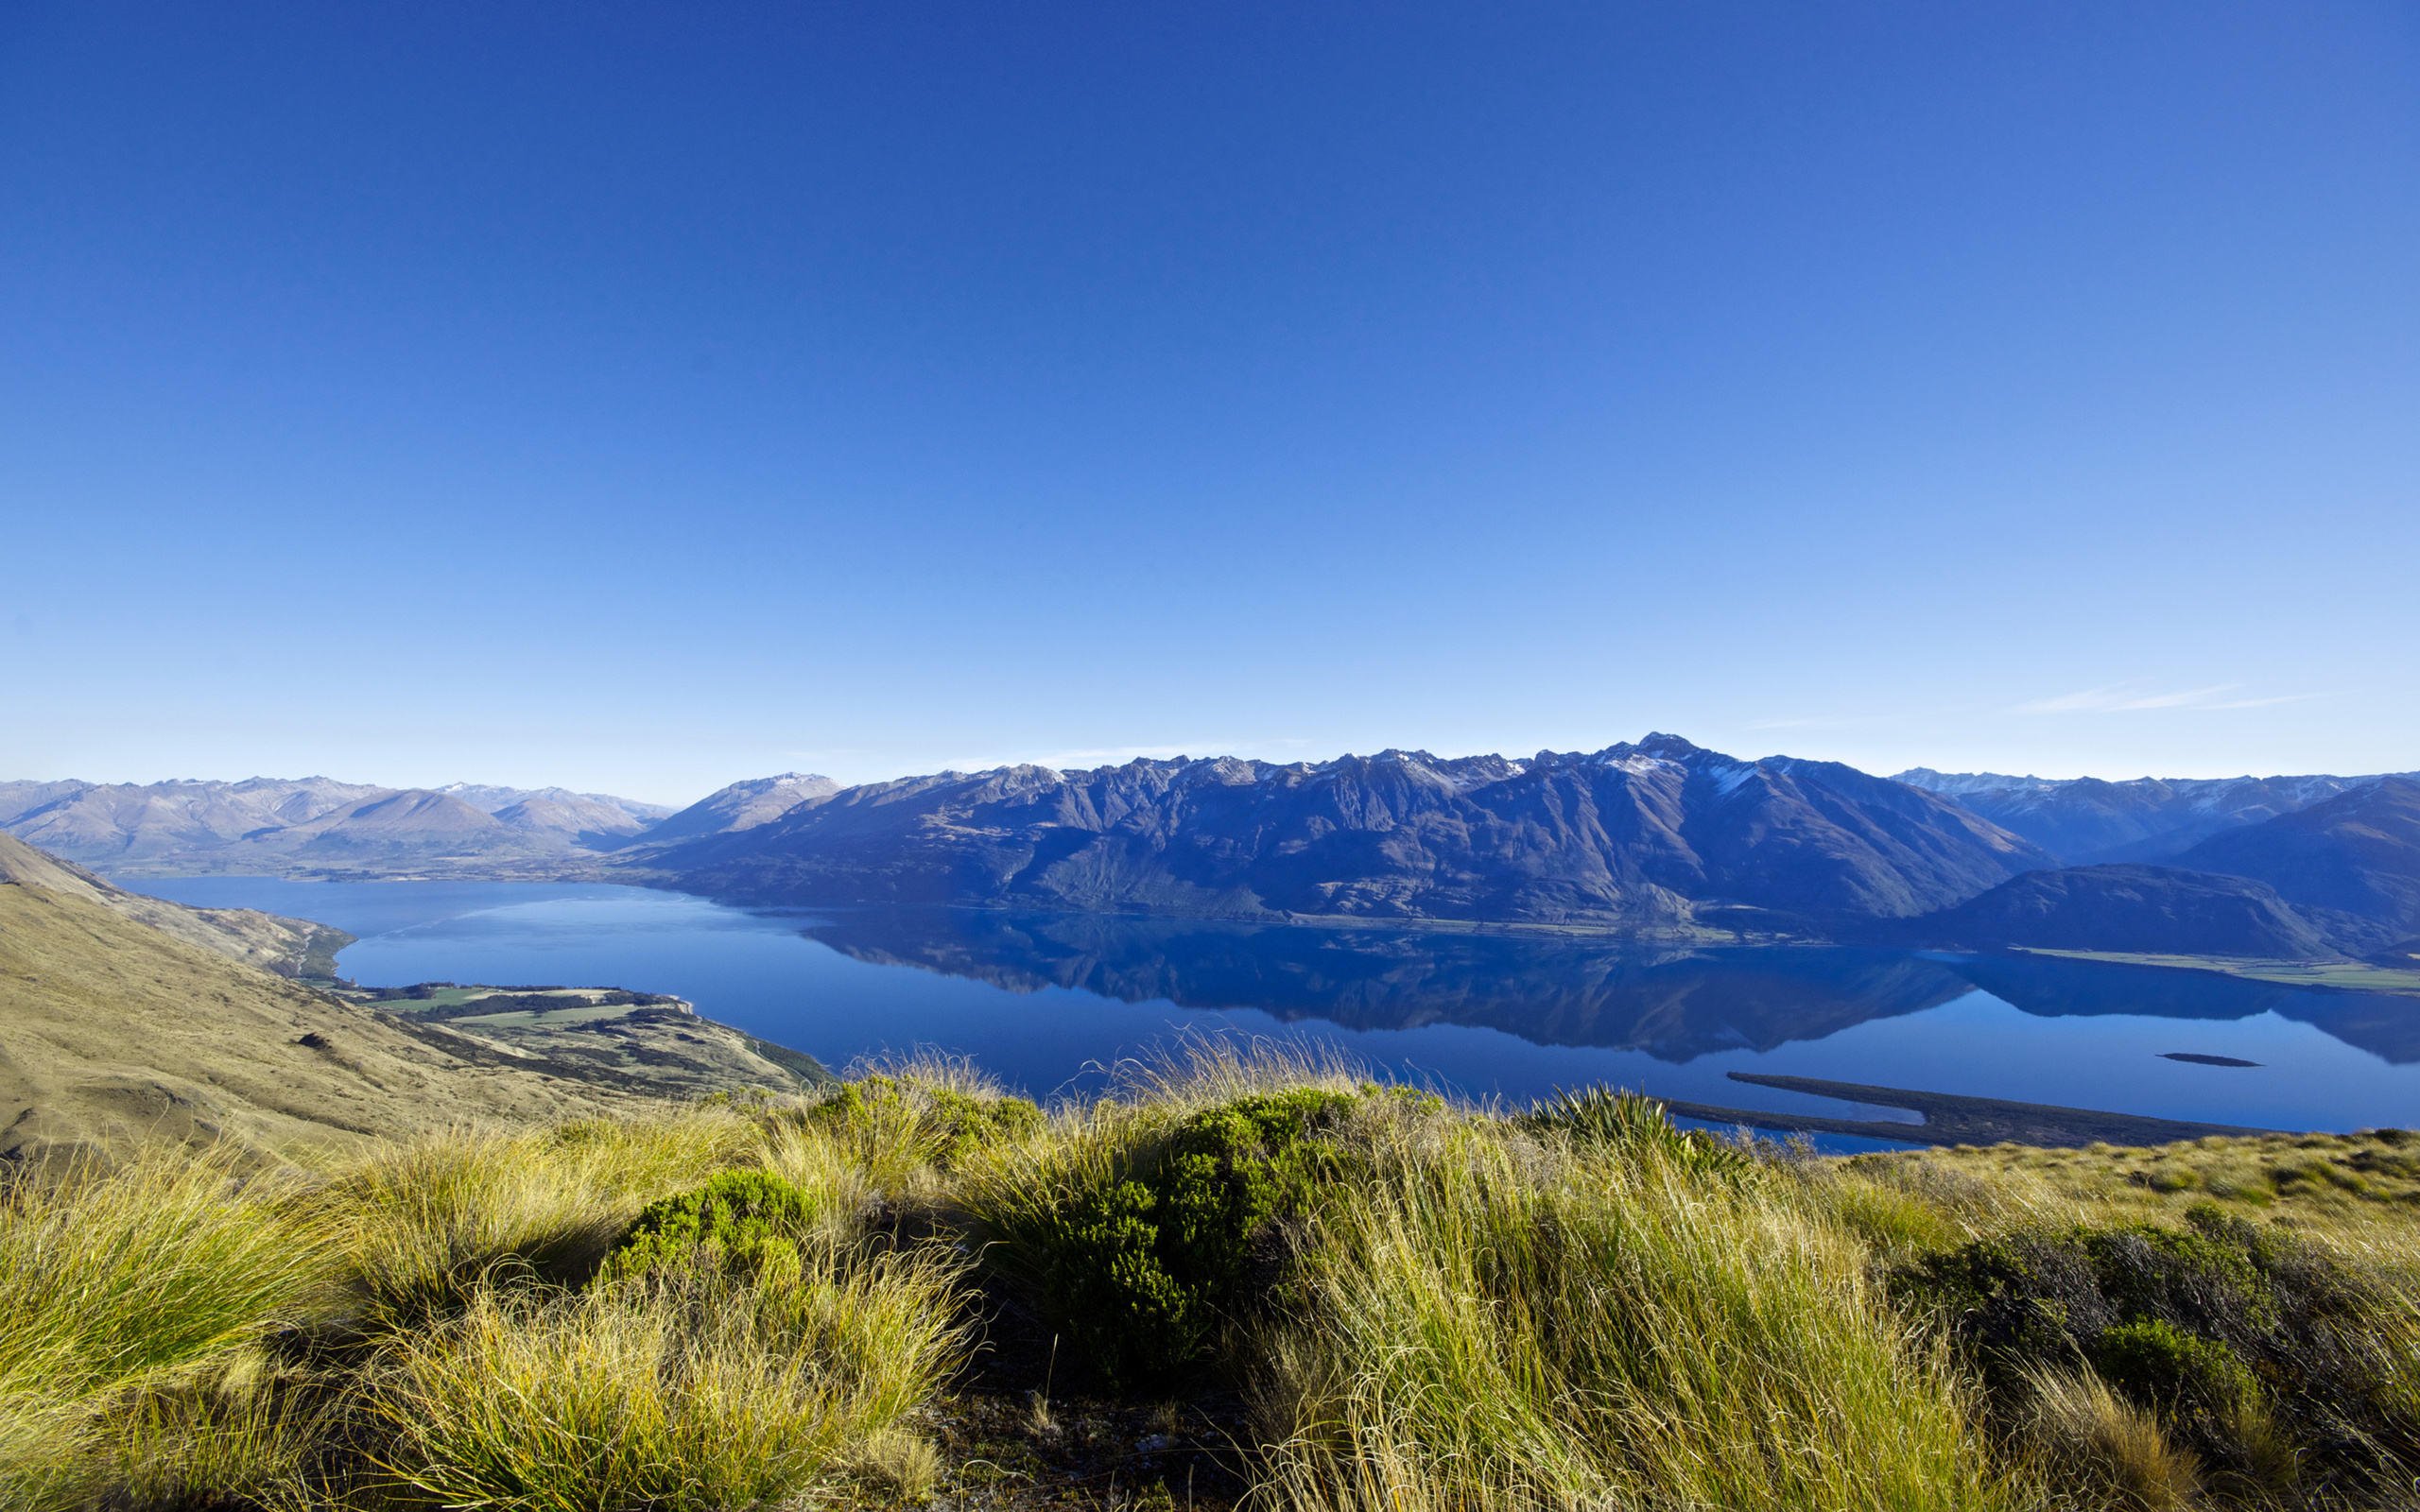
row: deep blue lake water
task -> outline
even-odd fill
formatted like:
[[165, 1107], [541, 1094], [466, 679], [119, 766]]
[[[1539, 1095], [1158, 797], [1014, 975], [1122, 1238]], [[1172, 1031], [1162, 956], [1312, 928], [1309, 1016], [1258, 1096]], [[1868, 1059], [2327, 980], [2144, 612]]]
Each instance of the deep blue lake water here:
[[[618, 986], [683, 996], [703, 1014], [843, 1066], [856, 1057], [926, 1046], [969, 1056], [1039, 1096], [1098, 1083], [1097, 1065], [1148, 1052], [1189, 1030], [1322, 1040], [1389, 1073], [1443, 1083], [1470, 1094], [1528, 1100], [1560, 1088], [1599, 1082], [1728, 1106], [1913, 1121], [1915, 1114], [1851, 1107], [1725, 1080], [1727, 1071], [1755, 1071], [2296, 1130], [2420, 1125], [2420, 999], [2291, 989], [2202, 975], [2091, 963], [1845, 949], [1686, 949], [1602, 938], [1239, 924], [940, 909], [743, 910], [680, 894], [601, 885], [315, 882], [216, 877], [126, 880], [130, 888], [199, 906], [243, 906], [327, 922], [362, 937], [339, 956], [342, 972], [370, 986], [425, 981]], [[2173, 1051], [2260, 1061], [2256, 1069], [2210, 1067], [2160, 1058]]]

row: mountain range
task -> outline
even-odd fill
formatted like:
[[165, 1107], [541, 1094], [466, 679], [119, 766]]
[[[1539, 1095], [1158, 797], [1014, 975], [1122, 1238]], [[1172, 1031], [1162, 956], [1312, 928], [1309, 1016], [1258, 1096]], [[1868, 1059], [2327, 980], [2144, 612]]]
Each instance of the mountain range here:
[[2379, 781], [2386, 775], [2420, 778], [2416, 772], [2349, 777], [2326, 775], [2109, 781], [2095, 778], [2048, 779], [1988, 773], [1945, 773], [1920, 767], [1896, 773], [1894, 780], [1936, 792], [2043, 848], [2069, 865], [2167, 861], [2217, 833], [2262, 823]]
[[2325, 799], [2267, 820], [2227, 829], [2178, 853], [2168, 866], [2108, 864], [2034, 872], [1906, 927], [1907, 936], [1945, 943], [2019, 945], [2147, 954], [2211, 954], [2304, 959], [2359, 956], [2408, 968], [2420, 937], [2420, 781], [2391, 775], [2370, 780]]
[[614, 880], [670, 886], [744, 904], [924, 903], [1219, 919], [1545, 925], [1662, 935], [1717, 931], [1759, 937], [2318, 960], [2361, 957], [2410, 969], [2420, 956], [2420, 782], [2406, 774], [2110, 782], [1911, 771], [1882, 779], [1842, 765], [1779, 755], [1743, 761], [1663, 733], [1589, 752], [1451, 758], [1398, 749], [1312, 764], [1181, 758], [1066, 771], [1028, 765], [844, 786], [809, 773], [739, 781], [678, 812], [602, 795], [479, 786], [394, 790], [314, 779], [150, 784], [0, 783], [0, 829], [121, 876], [200, 871]]
[[141, 785], [83, 782], [0, 782], [0, 830], [73, 861], [128, 875], [246, 871], [379, 870], [467, 865], [491, 870], [514, 865], [552, 871], [626, 843], [672, 812], [667, 806], [556, 788], [531, 790], [458, 783], [441, 788], [400, 790], [315, 777], [297, 780], [255, 778], [237, 782], [178, 781]]
[[807, 797], [769, 821], [662, 848], [642, 844], [643, 862], [710, 896], [757, 902], [869, 902], [1004, 905], [1232, 918], [1421, 919], [1663, 929], [1710, 923], [1732, 929], [1799, 930], [1824, 921], [1916, 916], [1958, 902], [2057, 858], [1936, 794], [1835, 764], [1779, 757], [1743, 762], [1664, 733], [1594, 752], [1447, 759], [1404, 750], [1283, 765], [1235, 758], [1149, 760], [1071, 773], [1030, 765], [902, 779]]

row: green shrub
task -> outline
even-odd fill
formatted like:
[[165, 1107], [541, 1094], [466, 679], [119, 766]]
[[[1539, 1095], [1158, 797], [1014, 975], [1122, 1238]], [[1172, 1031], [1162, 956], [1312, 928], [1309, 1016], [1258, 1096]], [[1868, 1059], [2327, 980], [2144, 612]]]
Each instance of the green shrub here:
[[1122, 1384], [1164, 1379], [1201, 1357], [1221, 1318], [1231, 1313], [1254, 1246], [1272, 1217], [1302, 1209], [1334, 1153], [1313, 1136], [1357, 1100], [1345, 1094], [1307, 1090], [1233, 1102], [1188, 1117], [1126, 1179], [1078, 1191], [1047, 1215], [1037, 1237], [1045, 1258], [1042, 1280], [1071, 1337], [1109, 1380]]
[[2143, 1318], [2104, 1330], [2094, 1344], [2094, 1364], [2103, 1378], [2141, 1404], [2169, 1411], [2227, 1414], [2253, 1397], [2256, 1388], [2250, 1371], [2226, 1345], [2194, 1336], [2158, 1318]]
[[634, 1277], [686, 1267], [751, 1274], [795, 1273], [799, 1264], [798, 1246], [818, 1217], [812, 1194], [768, 1171], [745, 1169], [721, 1172], [700, 1188], [647, 1206], [608, 1257], [604, 1269], [606, 1279]]

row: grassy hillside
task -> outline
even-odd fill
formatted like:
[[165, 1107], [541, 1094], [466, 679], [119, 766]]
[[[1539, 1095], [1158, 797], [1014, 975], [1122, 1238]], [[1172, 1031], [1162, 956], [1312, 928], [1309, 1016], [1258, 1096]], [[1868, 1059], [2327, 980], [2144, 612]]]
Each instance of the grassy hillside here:
[[88, 870], [0, 833], [0, 882], [49, 890], [100, 904], [130, 919], [202, 948], [285, 977], [326, 977], [334, 974], [336, 954], [355, 937], [323, 924], [243, 909], [198, 909], [121, 889]]
[[326, 1163], [316, 1175], [233, 1182], [222, 1166], [161, 1158], [12, 1194], [0, 1213], [0, 1502], [12, 1507], [711, 1508], [767, 1506], [1865, 1509], [2403, 1506], [2420, 1471], [2420, 1335], [2411, 1222], [2420, 1143], [2396, 1133], [2297, 1142], [2214, 1141], [2165, 1150], [1956, 1150], [1839, 1160], [1677, 1131], [1653, 1105], [1599, 1094], [1509, 1113], [1365, 1083], [1342, 1069], [1205, 1055], [1089, 1103], [1038, 1110], [948, 1065], [869, 1074], [819, 1101], [757, 1097], [497, 1134], [437, 1136]]
[[732, 1086], [795, 1087], [794, 1069], [739, 1032], [683, 1014], [633, 1015], [612, 1035], [544, 1031], [504, 1036], [414, 1023], [357, 1007], [167, 933], [72, 890], [0, 881], [0, 1160], [27, 1161], [64, 1152], [157, 1143], [224, 1143], [252, 1163], [272, 1162], [301, 1149], [353, 1148], [460, 1124], [544, 1122], [586, 1114], [635, 1111], [669, 1097]]

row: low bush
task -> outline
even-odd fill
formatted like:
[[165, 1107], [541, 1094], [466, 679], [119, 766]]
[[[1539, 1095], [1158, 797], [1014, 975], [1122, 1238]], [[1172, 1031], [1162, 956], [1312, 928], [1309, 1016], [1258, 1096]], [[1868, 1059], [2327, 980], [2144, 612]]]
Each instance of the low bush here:
[[808, 1192], [776, 1175], [755, 1168], [718, 1173], [702, 1187], [647, 1206], [608, 1256], [601, 1274], [605, 1280], [631, 1278], [683, 1268], [750, 1275], [796, 1275], [800, 1264], [799, 1246], [817, 1226], [818, 1205]]
[[1317, 1088], [1249, 1096], [1192, 1113], [1167, 1128], [1146, 1131], [1116, 1161], [1060, 1188], [1050, 1199], [992, 1213], [998, 1226], [1038, 1258], [1033, 1271], [1046, 1303], [1070, 1338], [1108, 1380], [1125, 1385], [1163, 1382], [1203, 1358], [1221, 1322], [1236, 1312], [1238, 1287], [1257, 1244], [1275, 1244], [1270, 1226], [1308, 1207], [1316, 1182], [1337, 1160], [1335, 1147], [1318, 1137], [1359, 1099]]
[[2225, 1344], [2194, 1335], [2158, 1317], [2141, 1317], [2103, 1331], [2093, 1343], [2094, 1363], [2101, 1377], [2138, 1403], [2160, 1408], [2173, 1416], [2200, 1413], [2221, 1418], [2229, 1417], [2258, 1390], [2251, 1372]]

